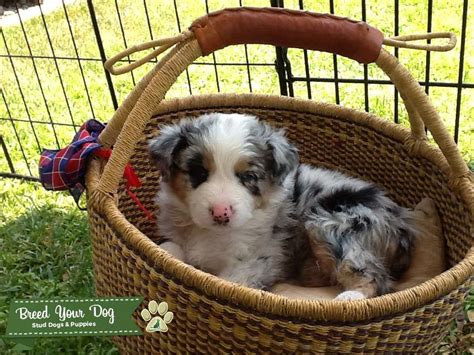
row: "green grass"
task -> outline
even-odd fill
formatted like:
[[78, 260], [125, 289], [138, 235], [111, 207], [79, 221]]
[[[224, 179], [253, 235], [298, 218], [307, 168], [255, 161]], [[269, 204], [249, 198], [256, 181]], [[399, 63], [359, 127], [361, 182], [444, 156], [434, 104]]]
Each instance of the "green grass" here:
[[[5, 291], [0, 296], [0, 334], [4, 333], [9, 302], [12, 298], [29, 297], [93, 296], [91, 254], [85, 213], [78, 211], [71, 198], [63, 194], [45, 192], [39, 185], [9, 180], [0, 180], [0, 284]], [[13, 62], [28, 108], [26, 112], [9, 58], [0, 57], [0, 84], [8, 106], [0, 98], [0, 117], [31, 118], [39, 122], [74, 123], [80, 124], [92, 116], [105, 122], [112, 116], [113, 109], [101, 62], [86, 60], [81, 61], [94, 112], [89, 106], [78, 61], [58, 60], [57, 64], [67, 93], [63, 93], [54, 61], [47, 59], [35, 59], [45, 96], [41, 95], [31, 59], [15, 58]], [[25, 155], [32, 173], [36, 176], [38, 155], [41, 148], [56, 148], [54, 133], [58, 135], [59, 145], [66, 145], [75, 131], [68, 127], [38, 123], [0, 121], [0, 133], [7, 143], [18, 174], [29, 174], [17, 138], [23, 142]], [[33, 353], [114, 353], [113, 345], [105, 338], [53, 338], [38, 340]], [[80, 58], [100, 58], [85, 0], [66, 6]], [[110, 57], [124, 48], [114, 0], [94, 1], [106, 54]], [[119, 7], [128, 45], [148, 41], [150, 37], [142, 1], [118, 0]], [[474, 169], [474, 89], [464, 89], [462, 97], [459, 147], [464, 158]], [[154, 38], [169, 36], [178, 32], [172, 0], [146, 0]], [[55, 56], [76, 57], [63, 9], [45, 16]], [[435, 1], [433, 16], [433, 31], [451, 31], [460, 37], [463, 0]], [[400, 3], [400, 34], [426, 32], [427, 2], [411, 0]], [[459, 44], [452, 52], [431, 54], [431, 80], [458, 82]], [[394, 34], [393, 0], [367, 1], [367, 21], [389, 36]], [[221, 93], [249, 92], [249, 86], [246, 66], [218, 66]], [[454, 131], [456, 88], [430, 88], [430, 96], [449, 130]], [[390, 121], [393, 116], [393, 87], [385, 85], [370, 85], [369, 89], [370, 111]], [[278, 78], [272, 66], [250, 66], [250, 73], [253, 92], [279, 94]], [[193, 94], [217, 93], [214, 66], [192, 65], [189, 70]], [[52, 56], [41, 17], [24, 23], [32, 53], [38, 56]], [[2, 28], [5, 41], [0, 35], [0, 54], [10, 53], [17, 55], [30, 55], [20, 26]], [[401, 49], [400, 60], [418, 80], [425, 80], [426, 52]], [[333, 77], [332, 55], [308, 51], [311, 76]], [[468, 22], [463, 81], [474, 83], [474, 45], [474, 22], [471, 18]], [[341, 104], [359, 109], [364, 109], [363, 85], [340, 84]], [[206, 11], [204, 1], [177, 1], [183, 29]], [[120, 102], [133, 87], [133, 78], [137, 81], [152, 67], [148, 64], [130, 74], [112, 78]], [[268, 46], [249, 45], [248, 52], [250, 62], [273, 64], [275, 54], [274, 49]], [[246, 62], [243, 46], [234, 46], [215, 53], [217, 62], [233, 63]], [[350, 60], [338, 58], [339, 78], [363, 78], [363, 67]], [[335, 12], [340, 15], [361, 19], [360, 0], [335, 1]], [[311, 83], [313, 99], [335, 103], [334, 84]], [[289, 54], [294, 75], [306, 75], [302, 50], [290, 49]], [[186, 76], [182, 74], [169, 92], [168, 97], [185, 96], [189, 94]], [[329, 1], [305, 0], [305, 7], [314, 11], [329, 12]], [[239, 5], [239, 0], [209, 0], [209, 11]], [[387, 79], [379, 69], [372, 64], [369, 69], [369, 78]], [[295, 83], [295, 96], [307, 97], [306, 83]], [[268, 6], [268, 0], [242, 1], [246, 6]], [[0, 340], [0, 353], [11, 352], [12, 342]], [[401, 103], [399, 108], [401, 124], [407, 125], [407, 115]], [[286, 0], [285, 5], [290, 8], [298, 8], [298, 0]], [[9, 171], [3, 155], [0, 159], [0, 171]], [[201, 58], [200, 62], [212, 62], [212, 56]], [[467, 13], [474, 14], [474, 6], [471, 2]], [[472, 299], [465, 307], [474, 308]], [[71, 106], [66, 106], [65, 94]], [[45, 99], [49, 107], [46, 111]]]
[[[11, 300], [15, 298], [43, 298], [80, 296], [87, 297], [94, 295], [90, 241], [88, 233], [87, 214], [77, 209], [72, 198], [65, 193], [53, 193], [45, 191], [39, 184], [28, 183], [0, 178], [0, 204], [2, 208], [0, 214], [0, 283], [2, 290], [0, 297], [0, 335], [5, 333], [8, 310]], [[47, 353], [51, 354], [76, 353], [93, 354], [113, 353], [114, 347], [107, 338], [91, 337], [73, 337], [69, 338], [39, 338], [32, 353], [40, 354]], [[9, 352], [14, 343], [3, 338], [0, 342], [0, 353]]]
[[[54, 61], [49, 59], [34, 59], [46, 98], [42, 98], [31, 58], [16, 58], [12, 60], [28, 106], [28, 113], [23, 103], [9, 59], [1, 56], [0, 61], [1, 72], [0, 81], [9, 108], [0, 99], [0, 117], [31, 118], [40, 122], [55, 122], [80, 124], [94, 115], [100, 120], [107, 121], [114, 113], [101, 62], [81, 60], [94, 111], [90, 107], [77, 61], [61, 60], [57, 62], [65, 88], [63, 93]], [[63, 145], [70, 141], [73, 131], [70, 127], [38, 123], [16, 122], [14, 126], [11, 122], [0, 120], [0, 132], [9, 147], [18, 174], [29, 174], [22, 155], [14, 129], [25, 147], [25, 154], [35, 175], [39, 148], [56, 148], [54, 133], [58, 136], [59, 144]], [[66, 7], [79, 54], [83, 58], [100, 58], [85, 0]], [[114, 0], [94, 1], [106, 55], [110, 57], [123, 49], [124, 45]], [[149, 40], [150, 36], [142, 2], [119, 0], [120, 13], [128, 46]], [[463, 156], [467, 162], [474, 160], [474, 89], [464, 89], [462, 95], [459, 146]], [[147, 0], [147, 6], [154, 38], [169, 36], [178, 32], [172, 0]], [[55, 56], [75, 57], [75, 52], [63, 10], [59, 9], [45, 17]], [[433, 15], [433, 31], [451, 31], [460, 37], [462, 10], [462, 0], [435, 3]], [[400, 3], [400, 34], [408, 34], [426, 31], [427, 3], [411, 0]], [[459, 44], [452, 52], [431, 54], [431, 81], [458, 81]], [[221, 93], [248, 92], [249, 86], [246, 66], [219, 66], [217, 70]], [[393, 1], [367, 1], [367, 21], [380, 29], [388, 36], [393, 35], [394, 21]], [[454, 132], [455, 110], [457, 88], [432, 88], [429, 95], [450, 131]], [[393, 120], [393, 88], [386, 85], [370, 85], [369, 100], [370, 111], [386, 119]], [[191, 65], [189, 72], [193, 94], [217, 92], [216, 75], [213, 66]], [[39, 56], [51, 56], [52, 52], [47, 39], [42, 19], [36, 18], [24, 23], [32, 54]], [[251, 66], [250, 71], [253, 92], [279, 94], [277, 75], [272, 66]], [[0, 38], [0, 54], [7, 54], [7, 48], [11, 54], [30, 55], [21, 27], [15, 26], [2, 29], [6, 41]], [[417, 79], [425, 80], [426, 52], [401, 49], [400, 60]], [[308, 51], [311, 76], [333, 77], [333, 63], [331, 54]], [[359, 84], [340, 84], [341, 104], [360, 109], [364, 108], [364, 87]], [[133, 78], [136, 82], [152, 65], [148, 64], [130, 74], [112, 77], [119, 101], [123, 100], [133, 86]], [[205, 1], [182, 1], [177, 2], [182, 27], [188, 26], [195, 18], [205, 13]], [[474, 46], [468, 44], [474, 40], [474, 21], [468, 20], [463, 81], [474, 83]], [[275, 54], [271, 46], [249, 45], [248, 49], [250, 62], [273, 63]], [[246, 62], [243, 46], [233, 46], [215, 53], [217, 62], [232, 63]], [[338, 58], [339, 78], [363, 78], [363, 66], [344, 58]], [[311, 83], [312, 95], [315, 100], [335, 102], [335, 89], [332, 83]], [[361, 19], [360, 0], [335, 1], [335, 13]], [[305, 75], [305, 70], [302, 50], [290, 49], [289, 54], [294, 75]], [[182, 74], [169, 93], [169, 97], [189, 95], [186, 76]], [[327, 1], [306, 0], [305, 8], [326, 13], [329, 9]], [[209, 0], [210, 11], [227, 6], [238, 6], [239, 1]], [[385, 75], [374, 65], [369, 65], [369, 78], [386, 79]], [[295, 83], [295, 96], [307, 97], [306, 82]], [[407, 125], [407, 114], [400, 101], [399, 117], [402, 124]], [[248, 1], [243, 5], [256, 6], [267, 6], [268, 0]], [[8, 171], [6, 159], [0, 157], [0, 171]], [[284, 3], [288, 8], [298, 8], [298, 1], [292, 0]], [[212, 62], [212, 56], [200, 58], [199, 62]], [[468, 13], [474, 13], [474, 5], [470, 3]], [[65, 98], [71, 103], [68, 110]], [[46, 111], [45, 99], [50, 107]], [[41, 144], [36, 143], [35, 134]]]

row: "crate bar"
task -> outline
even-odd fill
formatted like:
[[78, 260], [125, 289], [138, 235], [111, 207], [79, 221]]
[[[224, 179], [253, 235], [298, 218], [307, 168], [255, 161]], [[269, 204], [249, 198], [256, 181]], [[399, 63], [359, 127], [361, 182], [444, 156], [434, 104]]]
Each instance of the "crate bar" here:
[[[174, 7], [175, 15], [177, 22], [178, 31], [181, 33], [182, 32], [181, 27], [178, 9], [176, 0], [173, 1]], [[185, 72], [188, 85], [189, 95], [192, 95], [192, 89], [190, 77], [188, 68], [186, 68]], [[196, 64], [198, 63], [194, 63], [192, 64]]]
[[[339, 81], [338, 78], [338, 64], [337, 55], [333, 53], [333, 62], [334, 76], [335, 92], [335, 96], [336, 104], [339, 105], [340, 103]], [[334, 0], [330, 0], [330, 14], [334, 14], [335, 13], [334, 6]]]
[[460, 121], [461, 99], [462, 92], [463, 86], [463, 80], [464, 60], [465, 48], [466, 30], [467, 24], [468, 4], [468, 0], [464, 0], [463, 5], [462, 25], [461, 36], [461, 45], [460, 52], [459, 67], [457, 89], [456, 111], [455, 122], [455, 126], [454, 139], [456, 143], [458, 143], [459, 135]]
[[[368, 65], [364, 63], [364, 87], [365, 107], [365, 111], [369, 113], [369, 95], [368, 84], [369, 86], [368, 77]], [[366, 21], [366, 1], [362, 0], [362, 19], [365, 23]]]
[[[247, 64], [244, 62], [235, 62], [231, 63], [221, 62], [216, 62], [216, 65], [221, 66], [244, 66]], [[269, 63], [249, 63], [250, 66], [272, 66], [275, 64]], [[193, 65], [214, 65], [214, 63], [202, 62], [194, 62]]]
[[[431, 58], [430, 51], [426, 51], [426, 55], [425, 76], [425, 82], [429, 84], [425, 86], [425, 91], [427, 95], [429, 95], [429, 91], [430, 85], [429, 86], [430, 78], [430, 66]], [[432, 29], [432, 25], [433, 5], [433, 0], [428, 0], [428, 10], [427, 29], [427, 33], [431, 33]], [[426, 42], [430, 45], [431, 41], [429, 38]]]
[[60, 123], [54, 122], [51, 124], [50, 122], [46, 121], [35, 120], [23, 118], [16, 118], [0, 117], [0, 120], [4, 121], [21, 122], [39, 124], [47, 125], [51, 126], [55, 126], [72, 127], [77, 128], [82, 127], [79, 125], [74, 125], [67, 123]]
[[[35, 55], [31, 56], [27, 55], [7, 54], [0, 54], [0, 58], [15, 58], [28, 59], [35, 58], [42, 59], [54, 59], [54, 57], [48, 56]], [[56, 59], [65, 60], [70, 60], [77, 61], [75, 60], [86, 61], [94, 61], [101, 62], [102, 60], [98, 58], [91, 58], [71, 57], [67, 57], [57, 56]], [[224, 63], [216, 62], [216, 64], [220, 66], [227, 65], [241, 65], [243, 66], [247, 64], [244, 62]], [[275, 64], [269, 63], [258, 63], [254, 62], [248, 64], [251, 66], [272, 66]], [[194, 62], [193, 65], [213, 65], [213, 63], [201, 62]], [[128, 63], [128, 60], [120, 60], [117, 62], [124, 62]], [[130, 62], [135, 62], [135, 60], [131, 59]], [[156, 63], [156, 59], [151, 61]]]
[[62, 4], [65, 16], [68, 26], [69, 31], [76, 56], [75, 60], [77, 60], [77, 61], [83, 82], [87, 98], [90, 108], [92, 117], [95, 117], [95, 115], [89, 91], [85, 77], [81, 61], [79, 57], [79, 55], [75, 39], [73, 33], [72, 28], [66, 6], [64, 2], [64, 0], [62, 0]]
[[[253, 92], [252, 87], [252, 83], [250, 69], [248, 53], [248, 49], [246, 44], [244, 44], [244, 51], [246, 64], [247, 74], [249, 86], [249, 92], [251, 93]], [[239, 0], [239, 6], [241, 7], [243, 6], [242, 1], [243, 0]]]
[[[305, 70], [305, 74], [308, 79], [310, 76], [309, 62], [308, 57], [308, 53], [306, 49], [303, 49], [304, 62]], [[306, 81], [307, 89], [307, 93], [308, 99], [312, 99], [312, 92], [310, 82], [309, 80]], [[302, 10], [304, 9], [304, 5], [303, 0], [299, 0], [299, 9]]]
[[[288, 96], [288, 91], [286, 74], [285, 67], [285, 61], [283, 53], [283, 48], [276, 46], [275, 49], [275, 61], [274, 65], [277, 72], [279, 82], [280, 90], [280, 94], [283, 96]], [[270, 0], [271, 7], [284, 7], [284, 3], [283, 0]]]
[[154, 39], [153, 33], [150, 20], [147, 6], [146, 1], [147, 0], [143, 0], [143, 4], [146, 17], [148, 30], [149, 30], [150, 38], [151, 40], [155, 40]]
[[276, 51], [275, 68], [277, 72], [279, 80], [280, 90], [280, 94], [284, 96], [288, 96], [288, 89], [286, 76], [285, 61], [282, 47], [276, 47], [275, 49]]
[[[294, 97], [294, 93], [293, 82], [292, 80], [293, 76], [291, 68], [291, 63], [287, 56], [288, 48], [284, 47], [276, 47], [277, 60], [276, 67], [279, 74], [280, 86], [283, 95], [287, 96]], [[271, 0], [271, 6], [285, 8], [284, 0]]]
[[11, 54], [10, 55], [4, 54], [0, 54], [0, 57], [5, 58], [17, 58], [26, 59], [24, 58], [30, 59], [34, 58], [35, 59], [51, 59], [66, 60], [77, 61], [75, 60], [86, 61], [101, 61], [101, 59], [97, 58], [92, 58], [74, 57], [56, 56], [56, 57], [40, 55], [31, 55]]
[[0, 135], [0, 144], [4, 153], [8, 165], [10, 169], [10, 172], [14, 174], [16, 173], [13, 163], [9, 154], [9, 152], [3, 138], [3, 135]]
[[18, 179], [35, 182], [40, 182], [40, 180], [38, 177], [23, 175], [14, 173], [10, 173], [0, 172], [0, 177], [5, 178], [13, 178]]
[[[294, 77], [292, 73], [291, 63], [287, 55], [288, 50], [287, 48], [283, 48], [283, 56], [285, 64], [285, 68], [287, 75], [288, 78], [287, 83], [288, 81], [289, 96], [294, 97], [294, 86], [293, 88]], [[306, 79], [303, 80], [306, 81]]]
[[[128, 48], [128, 45], [126, 39], [122, 21], [120, 12], [117, 0], [115, 0], [115, 4], [117, 16], [118, 16], [119, 24], [120, 29], [123, 41], [124, 47], [124, 48]], [[130, 73], [133, 85], [134, 86], [136, 86], [136, 83], [134, 75], [132, 70]], [[131, 60], [129, 55], [127, 55], [127, 60], [130, 65], [131, 61]]]
[[[149, 16], [148, 8], [146, 2], [146, 0], [143, 0], [143, 2], [144, 10], [147, 22], [147, 26], [149, 31], [150, 36], [150, 40], [154, 40], [154, 37]], [[153, 58], [148, 61], [152, 63], [157, 63], [158, 61], [158, 59], [157, 58]], [[129, 57], [127, 61], [129, 63], [135, 62], [136, 61]]]
[[[313, 82], [322, 82], [329, 83], [333, 82], [333, 78], [310, 78], [293, 76], [291, 80], [294, 81], [304, 81], [309, 80]], [[430, 82], [429, 85], [433, 87], [446, 87], [457, 88], [459, 84], [450, 82]], [[349, 79], [339, 78], [339, 83], [351, 83], [364, 84], [366, 80], [360, 79]], [[390, 80], [374, 79], [368, 79], [367, 82], [369, 84], [385, 84], [394, 85]], [[464, 83], [460, 86], [465, 89], [470, 89], [474, 88], [474, 83]], [[419, 85], [425, 86], [428, 84], [424, 81], [419, 81]]]
[[[54, 58], [54, 62], [56, 70], [60, 84], [66, 104], [67, 109], [72, 123], [74, 126], [75, 124], [71, 108], [62, 77], [61, 72], [60, 73], [58, 62], [55, 55], [54, 46], [53, 46], [49, 32], [42, 8], [41, 2], [39, 2], [39, 7], [42, 20], [43, 24], [46, 34], [48, 42], [52, 55]], [[74, 131], [77, 132], [77, 130]]]
[[[425, 91], [427, 95], [429, 95], [430, 81], [430, 71], [431, 53], [430, 51], [426, 51], [425, 72], [425, 81], [427, 84], [425, 87]], [[428, 9], [427, 28], [427, 32], [431, 34], [432, 28], [432, 24], [433, 4], [433, 0], [428, 0]], [[431, 41], [429, 38], [426, 42], [430, 45]], [[425, 125], [425, 133], [428, 133], [428, 129]]]
[[[49, 120], [51, 124], [53, 123], [52, 117], [50, 112], [49, 107], [43, 88], [39, 75], [36, 64], [35, 60], [33, 58], [31, 59], [33, 66], [33, 67], [36, 77], [40, 90], [44, 103], [48, 116]], [[16, 9], [22, 31], [28, 50], [29, 53], [32, 57], [32, 52], [25, 29], [23, 23], [18, 6], [18, 4], [15, 4]], [[52, 128], [54, 136], [58, 149], [60, 148], [60, 144], [57, 135], [56, 131], [53, 125], [52, 126]]]
[[[26, 103], [25, 97], [22, 89], [20, 83], [13, 60], [11, 56], [9, 56], [9, 50], [4, 34], [3, 30], [0, 28], [0, 33], [2, 34], [2, 38], [6, 49], [7, 50], [7, 54], [10, 61], [17, 86], [20, 93], [25, 110], [26, 113], [28, 117], [28, 121], [32, 130], [38, 149], [39, 153], [42, 150], [36, 131], [32, 122], [30, 113], [28, 107]], [[2, 92], [2, 96], [3, 94], [3, 90], [1, 90]]]
[[[397, 36], [399, 35], [399, 0], [395, 0], [394, 3], [394, 35]], [[394, 85], [394, 121], [395, 123], [399, 123], [399, 106], [398, 108], [399, 100], [399, 96], [397, 88]], [[399, 49], [396, 47], [394, 47], [394, 55], [398, 60], [399, 56]]]
[[250, 68], [249, 58], [248, 53], [248, 49], [246, 44], [244, 44], [244, 51], [246, 63], [247, 74], [249, 86], [249, 92], [252, 93], [253, 91], [252, 86], [252, 82]]
[[[27, 167], [29, 174], [32, 175], [30, 165], [27, 158], [20, 138], [13, 119], [12, 118], [10, 110], [4, 94], [3, 90], [0, 90], [4, 104], [8, 115], [10, 117], [5, 119], [9, 121], [10, 121], [11, 124], [16, 138], [18, 142], [22, 155]], [[27, 119], [26, 122], [30, 122]]]
[[[216, 81], [217, 91], [220, 92], [220, 86], [218, 72], [216, 61], [215, 53], [213, 52], [212, 54], [214, 69]], [[206, 13], [209, 14], [209, 9], [208, 0], [205, 0]]]
[[[98, 24], [96, 17], [95, 12], [94, 6], [92, 0], [87, 0], [87, 3], [91, 20], [93, 27], [102, 63], [105, 63], [106, 57]], [[111, 98], [114, 109], [117, 110], [118, 104], [113, 84], [110, 73], [103, 67], [104, 71]]]

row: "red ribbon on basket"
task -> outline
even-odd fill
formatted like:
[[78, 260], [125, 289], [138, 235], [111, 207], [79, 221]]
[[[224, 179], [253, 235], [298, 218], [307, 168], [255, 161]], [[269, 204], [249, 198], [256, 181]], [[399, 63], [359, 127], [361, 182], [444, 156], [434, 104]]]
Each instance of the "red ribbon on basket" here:
[[[125, 167], [123, 176], [126, 181], [126, 191], [129, 196], [137, 205], [144, 213], [149, 220], [153, 222], [156, 222], [154, 215], [144, 206], [134, 192], [129, 188], [134, 187], [141, 187], [141, 182], [135, 172], [130, 163], [127, 163], [126, 167]], [[93, 153], [100, 158], [109, 159], [112, 153], [111, 149], [101, 148]]]

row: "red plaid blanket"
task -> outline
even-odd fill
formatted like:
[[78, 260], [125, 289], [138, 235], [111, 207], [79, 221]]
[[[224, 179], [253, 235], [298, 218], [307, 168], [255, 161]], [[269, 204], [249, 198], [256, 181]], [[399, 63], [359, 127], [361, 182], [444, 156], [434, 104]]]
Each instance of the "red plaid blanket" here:
[[40, 180], [45, 189], [50, 190], [66, 190], [74, 188], [84, 191], [84, 183], [86, 163], [88, 157], [95, 151], [102, 147], [97, 141], [99, 135], [105, 126], [97, 120], [91, 119], [83, 124], [71, 143], [63, 149], [57, 150], [43, 150], [40, 158], [39, 169]]
[[[73, 141], [67, 146], [59, 150], [43, 150], [40, 158], [39, 167], [40, 180], [45, 189], [50, 190], [69, 190], [78, 205], [80, 197], [85, 189], [85, 178], [87, 158], [92, 154], [105, 159], [109, 158], [111, 154], [111, 150], [102, 148], [98, 141], [98, 136], [106, 126], [97, 120], [91, 119], [83, 124], [74, 137]], [[124, 177], [127, 182], [127, 192], [130, 197], [144, 213], [150, 221], [154, 221], [154, 217], [139, 200], [133, 191], [130, 190], [131, 187], [140, 187], [141, 183], [130, 164], [127, 164], [124, 173]]]

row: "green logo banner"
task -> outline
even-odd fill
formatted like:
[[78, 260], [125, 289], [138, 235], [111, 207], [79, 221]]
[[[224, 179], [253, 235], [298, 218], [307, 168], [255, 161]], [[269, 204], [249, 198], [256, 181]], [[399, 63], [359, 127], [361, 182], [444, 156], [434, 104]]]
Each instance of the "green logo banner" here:
[[58, 299], [42, 299], [14, 300], [11, 304], [5, 337], [11, 338], [23, 338], [14, 340], [18, 342], [31, 343], [31, 338], [65, 336], [96, 336], [141, 335], [142, 333], [133, 320], [131, 316], [133, 312], [142, 301], [143, 297], [117, 297], [113, 298], [90, 298]]

